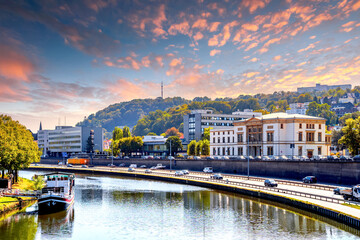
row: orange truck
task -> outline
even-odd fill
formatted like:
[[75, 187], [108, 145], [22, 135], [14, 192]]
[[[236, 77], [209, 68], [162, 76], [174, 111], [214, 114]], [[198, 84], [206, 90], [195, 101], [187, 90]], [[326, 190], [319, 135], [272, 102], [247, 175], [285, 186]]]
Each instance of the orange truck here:
[[89, 159], [81, 158], [70, 158], [67, 160], [68, 164], [81, 165], [87, 165], [89, 163]]

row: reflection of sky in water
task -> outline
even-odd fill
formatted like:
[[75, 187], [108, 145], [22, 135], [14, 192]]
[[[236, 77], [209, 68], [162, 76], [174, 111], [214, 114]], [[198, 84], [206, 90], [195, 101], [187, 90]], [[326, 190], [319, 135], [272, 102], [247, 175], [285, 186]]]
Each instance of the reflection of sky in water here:
[[[358, 237], [342, 230], [337, 227], [344, 228], [344, 225], [337, 224], [336, 227], [309, 217], [297, 214], [287, 210], [258, 201], [254, 201], [230, 194], [226, 194], [198, 187], [152, 181], [92, 176], [88, 177], [77, 175], [76, 182], [76, 200], [74, 206], [74, 212], [68, 217], [47, 217], [39, 219], [35, 216], [33, 221], [38, 222], [35, 239], [69, 238], [74, 239], [357, 239]], [[14, 216], [6, 220], [19, 227], [28, 227], [20, 221], [16, 222]], [[0, 229], [0, 236], [3, 231], [9, 231], [10, 225], [3, 224]], [[353, 234], [356, 230], [348, 228]], [[15, 216], [19, 219], [23, 216]]]

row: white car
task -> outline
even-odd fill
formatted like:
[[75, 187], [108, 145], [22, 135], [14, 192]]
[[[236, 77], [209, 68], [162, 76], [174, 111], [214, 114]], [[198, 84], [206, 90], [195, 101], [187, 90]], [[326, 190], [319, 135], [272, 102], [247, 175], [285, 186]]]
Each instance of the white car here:
[[213, 173], [213, 168], [211, 167], [205, 167], [203, 170], [204, 173]]
[[176, 171], [175, 174], [175, 176], [182, 176], [185, 174], [181, 171]]

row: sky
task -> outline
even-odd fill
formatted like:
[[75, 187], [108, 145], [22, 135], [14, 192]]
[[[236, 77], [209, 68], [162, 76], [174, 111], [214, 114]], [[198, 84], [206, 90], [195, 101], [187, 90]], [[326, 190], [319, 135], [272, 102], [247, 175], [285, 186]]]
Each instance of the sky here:
[[38, 131], [40, 120], [44, 129], [52, 129], [57, 125], [74, 125], [85, 117], [112, 104], [138, 98], [155, 98], [160, 96], [161, 81], [164, 85], [164, 97], [180, 96], [187, 99], [204, 96], [212, 98], [235, 97], [241, 94], [272, 93], [276, 91], [296, 91], [297, 87], [313, 86], [317, 83], [326, 84], [345, 84], [360, 85], [360, 0], [342, 0], [338, 1], [324, 0], [253, 0], [231, 1], [189, 0], [185, 1], [129, 0], [87, 0], [65, 1], [60, 0], [12, 1], [0, 0], [0, 113], [10, 115], [34, 132]]

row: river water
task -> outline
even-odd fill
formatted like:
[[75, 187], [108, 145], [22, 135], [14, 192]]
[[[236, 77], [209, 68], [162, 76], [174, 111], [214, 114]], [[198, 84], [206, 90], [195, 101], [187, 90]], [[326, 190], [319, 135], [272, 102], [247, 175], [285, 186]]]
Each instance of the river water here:
[[[318, 216], [276, 204], [257, 199], [251, 199], [237, 195], [198, 187], [154, 181], [115, 177], [106, 177], [87, 175], [76, 175], [76, 190], [75, 203], [69, 211], [50, 215], [36, 215], [36, 205], [28, 208], [26, 212], [14, 215], [0, 222], [0, 239], [145, 239], [260, 239], [359, 239], [360, 231]], [[24, 171], [20, 175], [29, 178], [36, 172]]]

